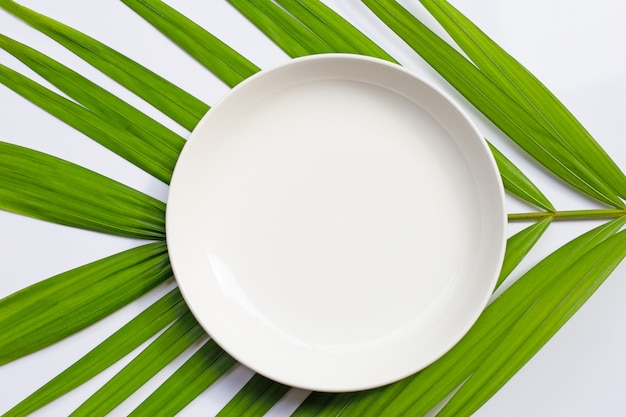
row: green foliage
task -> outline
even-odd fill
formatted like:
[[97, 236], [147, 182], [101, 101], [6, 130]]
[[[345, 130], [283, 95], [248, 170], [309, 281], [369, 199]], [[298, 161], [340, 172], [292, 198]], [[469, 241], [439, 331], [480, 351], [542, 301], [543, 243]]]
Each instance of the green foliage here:
[[626, 255], [626, 231], [621, 231], [583, 254], [564, 271], [556, 276], [555, 282], [550, 282], [534, 302], [505, 333], [502, 338], [482, 361], [469, 378], [454, 395], [439, 414], [441, 416], [468, 416], [472, 414], [494, 394], [536, 353], [585, 302], [623, 259]]
[[56, 117], [90, 137], [94, 140], [162, 181], [168, 183], [175, 163], [175, 158], [165, 158], [148, 143], [137, 140], [136, 136], [124, 130], [124, 125], [120, 126], [113, 123], [90, 110], [46, 88], [24, 76], [0, 64], [0, 82]]
[[176, 288], [170, 292], [129, 322], [60, 374], [7, 412], [4, 416], [9, 417], [26, 415], [36, 410], [75, 388], [103, 371], [131, 352], [187, 311], [189, 311], [179, 292]]
[[300, 21], [294, 19], [283, 11], [275, 2], [260, 0], [229, 0], [230, 3], [253, 23], [264, 31], [264, 32], [271, 40], [291, 57], [297, 57], [321, 53], [329, 53], [334, 50], [321, 38]]
[[236, 416], [244, 417], [251, 416], [264, 415], [289, 389], [289, 387], [275, 382], [264, 377], [256, 373], [245, 385], [218, 414], [217, 417]]
[[163, 368], [186, 350], [207, 336], [188, 310], [152, 342], [134, 359], [70, 415], [74, 417], [81, 416], [105, 416]]
[[556, 211], [552, 204], [536, 186], [505, 156], [494, 146], [488, 142], [490, 148], [495, 160], [502, 179], [504, 188], [510, 193], [518, 198], [544, 210], [551, 212]]
[[56, 223], [112, 234], [147, 239], [164, 239], [165, 205], [161, 202], [140, 192], [94, 172], [54, 157], [32, 150], [0, 141], [0, 155], [2, 159], [0, 166], [0, 209], [9, 211]]
[[545, 218], [527, 228], [510, 237], [507, 241], [506, 251], [501, 270], [496, 286], [497, 287], [504, 281], [519, 263], [528, 253], [547, 229], [552, 220], [550, 216]]
[[166, 35], [173, 41], [229, 86], [232, 87], [260, 70], [258, 67], [239, 54], [223, 42], [201, 27], [161, 1], [149, 0], [122, 0], [125, 4]]
[[[80, 106], [76, 106], [77, 117], [85, 119], [85, 114], [90, 114], [89, 118], [95, 126], [100, 121], [100, 130], [110, 129], [112, 133], [108, 135], [93, 133], [95, 130], [82, 130], [87, 134], [91, 133], [101, 143], [158, 177], [167, 181], [185, 141], [184, 139], [167, 128], [74, 71], [31, 48], [0, 34], [0, 47], [9, 52], [81, 105], [90, 111], [80, 111]], [[53, 93], [46, 91], [41, 87], [32, 87], [36, 94], [23, 94], [36, 104], [40, 104], [41, 96], [45, 95], [52, 97]], [[57, 110], [55, 115], [81, 130], [81, 124]], [[6, 85], [18, 91], [25, 91], [12, 83]], [[67, 102], [61, 107], [71, 107]], [[64, 102], [57, 97], [56, 102]], [[127, 142], [127, 147], [122, 146]]]
[[250, 2], [239, 0], [228, 0], [241, 12], [263, 31], [280, 47], [292, 57], [331, 52], [339, 52], [361, 54], [395, 62], [391, 56], [343, 18], [320, 1], [280, 0], [275, 3], [269, 0], [255, 0]]
[[277, 3], [289, 14], [304, 25], [313, 33], [319, 36], [329, 45], [333, 52], [338, 52], [360, 54], [374, 57], [395, 62], [392, 57], [348, 22], [342, 17], [320, 1], [282, 0], [277, 0]]
[[132, 60], [98, 41], [76, 30], [27, 8], [11, 0], [0, 0], [0, 7], [55, 40], [80, 57], [155, 107], [187, 129], [192, 130], [203, 115], [208, 111], [209, 107], [197, 99], [163, 78]]
[[228, 355], [210, 339], [155, 391], [130, 414], [130, 416], [174, 416], [194, 399], [204, 391], [232, 367], [236, 364], [235, 360]]
[[[440, 415], [469, 416], [515, 374], [554, 334], [594, 292], [626, 254], [625, 209], [626, 177], [571, 113], [538, 80], [463, 15], [443, 0], [420, 0], [466, 54], [459, 53], [394, 1], [363, 0], [367, 7], [406, 42], [492, 122], [547, 169], [584, 194], [617, 209], [558, 211], [536, 186], [495, 147], [490, 146], [507, 192], [545, 211], [537, 213], [511, 214], [509, 220], [536, 220], [534, 224], [510, 238], [498, 286], [533, 247], [554, 219], [618, 217], [562, 246], [523, 275], [491, 303], [465, 337], [443, 357], [416, 375], [382, 388], [356, 393], [334, 394], [312, 393], [295, 412], [295, 416], [367, 416], [424, 415], [448, 396], [452, 396]], [[175, 289], [120, 329], [75, 364], [12, 409], [7, 415], [22, 415], [40, 407], [88, 380], [167, 327], [115, 376], [75, 411], [74, 415], [105, 415], [186, 350], [200, 346], [195, 353], [136, 409], [132, 415], [174, 415], [228, 371], [236, 362], [207, 337]], [[40, 349], [102, 318], [172, 276], [164, 242], [139, 247], [52, 277], [0, 300], [0, 364]], [[61, 224], [130, 237], [163, 240], [165, 204], [93, 172], [39, 152], [0, 142], [0, 208]], [[0, 45], [73, 99], [68, 99], [0, 64], [0, 82], [163, 181], [168, 182], [184, 139], [62, 64], [10, 38], [0, 35]], [[318, 0], [228, 0], [291, 57], [330, 52], [344, 52], [368, 55], [394, 61], [392, 57], [338, 14]], [[149, 70], [89, 36], [9, 0], [0, 0], [0, 7], [43, 32], [190, 130], [210, 107]], [[158, 0], [122, 0], [126, 4], [231, 87], [258, 71], [257, 67], [205, 29]], [[220, 416], [261, 416], [290, 389], [256, 374], [220, 412]]]
[[466, 17], [445, 0], [419, 0], [423, 4], [468, 56], [477, 67], [546, 129], [551, 132], [556, 140], [574, 154], [592, 170], [620, 197], [626, 197], [626, 177], [615, 163], [582, 125], [548, 89], [530, 72], [492, 40]]
[[157, 242], [135, 248], [60, 274], [25, 288], [0, 300], [0, 326], [3, 330], [0, 336], [0, 365], [11, 361], [42, 348], [62, 339], [108, 315], [156, 286], [172, 276], [165, 243]]

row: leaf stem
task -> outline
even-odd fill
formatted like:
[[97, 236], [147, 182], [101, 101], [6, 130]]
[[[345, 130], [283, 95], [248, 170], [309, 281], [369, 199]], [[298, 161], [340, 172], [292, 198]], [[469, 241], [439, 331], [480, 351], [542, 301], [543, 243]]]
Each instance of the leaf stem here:
[[617, 218], [626, 215], [626, 209], [597, 209], [593, 210], [573, 210], [565, 211], [543, 212], [514, 213], [508, 214], [508, 222], [519, 221], [528, 221], [541, 220], [549, 217], [553, 220], [573, 220], [596, 219], [606, 219]]

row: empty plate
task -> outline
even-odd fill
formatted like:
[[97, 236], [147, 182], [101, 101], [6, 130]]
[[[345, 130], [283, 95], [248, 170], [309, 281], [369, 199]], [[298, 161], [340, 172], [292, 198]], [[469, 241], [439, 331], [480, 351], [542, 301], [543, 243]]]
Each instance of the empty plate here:
[[501, 266], [505, 243], [506, 218], [503, 190], [498, 170], [483, 138], [457, 105], [438, 90], [404, 68], [381, 60], [355, 55], [329, 54], [296, 59], [272, 69], [261, 72], [238, 85], [202, 119], [185, 146], [173, 174], [167, 208], [167, 241], [175, 276], [190, 309], [209, 335], [230, 355], [262, 375], [288, 385], [320, 391], [354, 391], [383, 385], [410, 375], [430, 364], [453, 346], [473, 324], [488, 301]]

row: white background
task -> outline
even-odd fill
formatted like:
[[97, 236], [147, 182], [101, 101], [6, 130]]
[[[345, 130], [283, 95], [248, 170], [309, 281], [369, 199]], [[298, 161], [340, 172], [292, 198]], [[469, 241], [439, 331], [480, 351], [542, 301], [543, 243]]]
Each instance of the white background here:
[[[626, 36], [626, 4], [616, 0], [581, 1], [549, 0], [455, 0], [454, 4], [539, 77], [574, 113], [622, 168], [626, 168], [626, 51], [622, 43]], [[500, 416], [626, 416], [626, 302], [626, 266], [620, 266], [594, 296], [532, 360], [475, 415], [483, 417]], [[30, 1], [23, 3], [99, 39], [136, 60], [213, 105], [228, 89], [118, 1], [85, 2], [76, 0]], [[72, 229], [0, 212], [0, 298], [45, 278], [136, 245], [136, 241]], [[123, 182], [165, 201], [168, 192], [165, 186], [0, 85], [0, 139], [33, 148], [70, 160]], [[160, 288], [97, 324], [45, 350], [0, 367], [0, 414], [79, 358], [170, 288]], [[580, 197], [544, 173], [522, 155], [356, 0], [327, 2], [383, 46], [403, 64], [450, 92], [471, 114], [485, 135], [533, 179], [558, 209], [594, 208], [594, 203]], [[180, 1], [169, 2], [264, 69], [288, 58], [224, 1]], [[0, 32], [34, 47], [82, 73], [167, 124], [158, 113], [42, 35], [0, 11]], [[240, 366], [183, 410], [182, 415], [211, 415], [219, 410], [251, 373]], [[517, 276], [560, 245], [594, 225], [593, 221], [553, 224], [540, 242], [515, 272]], [[37, 413], [48, 416], [67, 415], [124, 365], [126, 360]], [[120, 407], [115, 415], [125, 415], [176, 368], [170, 366]], [[287, 415], [307, 393], [293, 390], [270, 415]], [[0, 62], [39, 79], [10, 56], [0, 51]], [[406, 5], [433, 28], [432, 21], [415, 0]], [[528, 207], [510, 198], [508, 212], [528, 211]], [[185, 136], [189, 133], [170, 123], [171, 127]], [[511, 235], [523, 225], [511, 225]]]

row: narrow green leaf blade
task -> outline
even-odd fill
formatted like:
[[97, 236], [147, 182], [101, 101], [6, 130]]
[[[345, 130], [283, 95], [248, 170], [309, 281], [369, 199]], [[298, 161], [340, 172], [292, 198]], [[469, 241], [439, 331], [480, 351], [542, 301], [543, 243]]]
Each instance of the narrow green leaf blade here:
[[250, 76], [259, 71], [259, 68], [206, 30], [163, 2], [152, 0], [122, 0], [125, 4], [178, 45], [231, 88]]
[[623, 202], [602, 179], [587, 167], [579, 158], [566, 148], [522, 107], [490, 80], [476, 67], [458, 52], [435, 34], [409, 12], [397, 3], [392, 1], [362, 0], [370, 9], [479, 110], [532, 157], [567, 183], [582, 192], [606, 204], [620, 208], [624, 206]]
[[268, 379], [256, 373], [219, 413], [216, 417], [243, 417], [264, 416], [291, 388]]
[[314, 54], [334, 52], [332, 48], [316, 34], [303, 24], [284, 12], [284, 10], [271, 1], [263, 0], [229, 0], [227, 1], [252, 23], [265, 33], [273, 42], [292, 58]]
[[93, 417], [98, 416], [104, 416], [110, 412], [163, 368], [195, 343], [207, 335], [188, 311], [175, 322], [117, 374], [70, 415], [74, 417], [81, 416]]
[[353, 397], [356, 394], [350, 393], [343, 393], [337, 394], [318, 392], [312, 392], [296, 410], [292, 415], [292, 417], [331, 417], [339, 416], [343, 410]]
[[344, 52], [367, 55], [394, 62], [396, 61], [385, 51], [332, 9], [318, 0], [277, 0], [277, 3], [284, 7], [286, 11], [293, 16], [319, 36], [334, 49], [334, 52]]
[[552, 218], [548, 217], [513, 235], [507, 241], [506, 250], [502, 268], [496, 286], [496, 288], [504, 281], [519, 263], [528, 253], [547, 229], [551, 222]]
[[123, 129], [112, 124], [105, 118], [76, 103], [57, 94], [15, 71], [5, 66], [0, 63], [0, 82], [25, 98], [125, 159], [164, 182], [169, 183], [178, 152], [159, 153], [159, 149], [154, 149], [152, 141], [147, 142]]
[[550, 285], [536, 301], [509, 330], [495, 348], [437, 415], [443, 417], [470, 416], [495, 393], [527, 362], [540, 350], [543, 346], [587, 300], [626, 256], [626, 231], [623, 231], [601, 243], [579, 258]]
[[61, 159], [19, 146], [0, 141], [0, 205], [1, 209], [56, 223], [100, 232], [145, 239], [164, 239], [165, 204], [140, 192], [106, 177]]
[[[305, 2], [300, 1], [282, 0], [276, 1], [282, 8], [276, 7], [270, 0], [254, 0], [251, 5], [239, 0], [228, 0], [254, 24], [287, 52], [299, 56], [308, 53], [341, 52], [367, 55], [395, 62], [391, 56], [346, 20], [329, 7], [317, 0], [313, 0]], [[295, 32], [287, 32], [288, 28], [297, 28]]]
[[146, 416], [161, 417], [174, 416], [236, 364], [235, 360], [224, 352], [214, 341], [209, 340], [156, 390], [128, 416]]
[[121, 328], [68, 368], [11, 409], [2, 417], [15, 417], [29, 414], [49, 403], [82, 384], [98, 374], [131, 352], [179, 317], [188, 310], [179, 291], [175, 289], [160, 299]]
[[70, 27], [27, 8], [11, 0], [0, 0], [0, 7], [53, 39], [149, 103], [188, 130], [193, 130], [200, 119], [210, 109], [207, 105], [191, 95], [143, 66], [96, 40]]
[[539, 189], [530, 180], [530, 179], [496, 148], [492, 144], [488, 142], [488, 144], [498, 167], [503, 183], [505, 189], [512, 194], [524, 201], [550, 212], [556, 211], [551, 203]]
[[0, 365], [6, 363], [47, 346], [90, 325], [142, 295], [172, 276], [165, 243], [159, 242], [138, 247], [60, 274], [25, 288], [0, 300], [0, 328], [4, 329], [0, 335]]
[[[277, 3], [285, 9], [288, 13], [314, 33], [322, 37], [326, 43], [328, 43], [334, 52], [358, 54], [358, 49], [349, 42], [344, 33], [337, 33], [336, 29], [324, 20], [330, 17], [336, 20], [337, 16], [330, 8], [322, 7], [314, 2], [309, 1], [305, 4], [296, 0], [278, 0]], [[324, 16], [319, 16], [321, 12]]]
[[176, 160], [185, 142], [183, 138], [161, 124], [69, 68], [33, 49], [12, 39], [0, 34], [0, 47], [14, 56], [69, 96], [101, 117], [122, 130], [137, 136], [154, 148], [155, 152], [165, 155], [171, 160]]
[[580, 158], [623, 198], [626, 197], [626, 176], [583, 126], [561, 102], [532, 74], [522, 65], [498, 45], [457, 9], [445, 0], [419, 0], [439, 22], [474, 63], [503, 90], [532, 114], [548, 129], [552, 131], [560, 142]]

